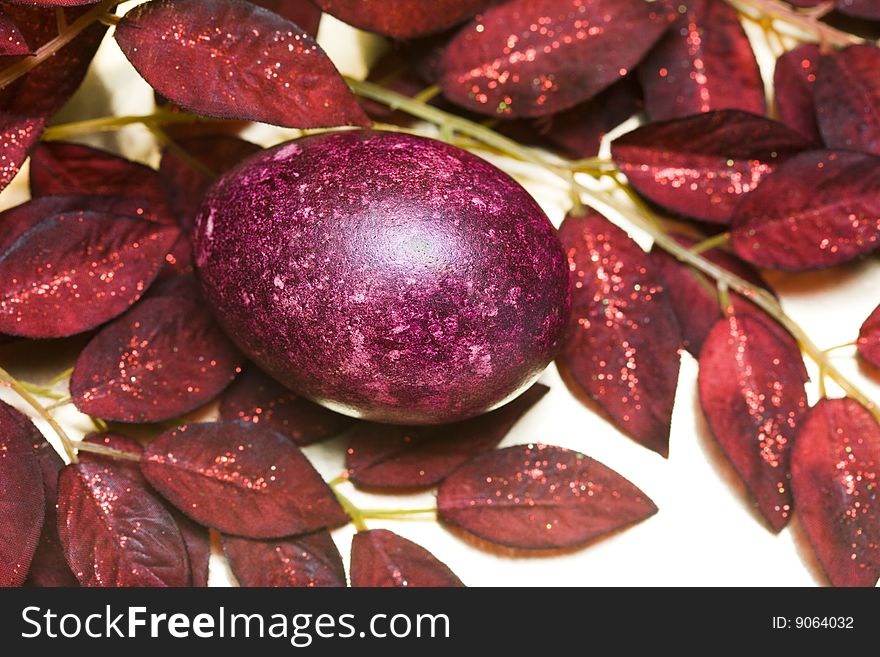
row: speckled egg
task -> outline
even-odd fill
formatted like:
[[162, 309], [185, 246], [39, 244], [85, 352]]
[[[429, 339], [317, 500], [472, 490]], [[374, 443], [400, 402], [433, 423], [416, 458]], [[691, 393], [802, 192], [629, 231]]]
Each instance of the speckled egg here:
[[410, 424], [447, 423], [475, 416], [510, 400], [534, 381], [558, 352], [570, 311], [570, 287], [567, 260], [552, 224], [530, 195], [510, 177], [482, 159], [445, 143], [404, 134], [374, 131], [344, 131], [305, 137], [257, 154], [225, 175], [208, 194], [195, 226], [194, 258], [209, 303], [228, 334], [258, 365], [293, 390], [338, 412], [379, 422]]

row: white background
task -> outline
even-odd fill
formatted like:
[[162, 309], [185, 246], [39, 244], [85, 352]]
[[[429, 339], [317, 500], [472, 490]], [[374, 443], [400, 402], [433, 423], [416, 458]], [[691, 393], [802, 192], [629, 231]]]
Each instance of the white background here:
[[[659, 505], [659, 513], [643, 523], [579, 550], [542, 557], [520, 557], [476, 547], [433, 521], [370, 521], [369, 527], [386, 527], [422, 544], [450, 566], [467, 585], [685, 585], [710, 586], [827, 584], [796, 521], [778, 536], [770, 532], [753, 509], [733, 471], [720, 454], [705, 425], [695, 393], [697, 364], [688, 354], [683, 354], [668, 461], [633, 442], [571, 396], [552, 365], [540, 380], [552, 390], [508, 435], [502, 446], [538, 441], [577, 449], [615, 469], [644, 490]], [[781, 296], [786, 311], [805, 328], [820, 346], [829, 347], [854, 340], [862, 321], [880, 301], [880, 269], [874, 256], [862, 262], [814, 274], [769, 274], [768, 279]], [[109, 39], [103, 46], [84, 87], [64, 113], [63, 121], [101, 116], [149, 113], [153, 95]], [[74, 340], [51, 347], [37, 343], [0, 348], [0, 361], [19, 377], [36, 382], [45, 381], [70, 365], [83, 341]], [[344, 73], [365, 75], [365, 60], [375, 56], [382, 43], [375, 37], [357, 32], [325, 16], [319, 39]], [[567, 208], [567, 192], [524, 165], [504, 164], [532, 192], [557, 226]], [[88, 140], [156, 166], [159, 156], [146, 130], [138, 126]], [[361, 506], [372, 508], [420, 508], [434, 505], [433, 493], [402, 496], [365, 495], [346, 484], [340, 489]], [[328, 480], [341, 474], [346, 440], [342, 438], [305, 450]], [[835, 352], [836, 363], [874, 397], [880, 399], [880, 377], [856, 363], [853, 348]], [[27, 198], [26, 170], [0, 196], [0, 209], [12, 206]], [[292, 133], [260, 125], [246, 136], [267, 146], [287, 138]], [[215, 544], [210, 583], [220, 586], [233, 581]], [[76, 437], [89, 429], [89, 423], [69, 407], [57, 413]], [[353, 527], [336, 530], [333, 535], [346, 562]], [[758, 44], [762, 67], [772, 74], [772, 57]], [[811, 401], [816, 399], [815, 369], [811, 369], [814, 382], [807, 385]], [[192, 418], [209, 419], [215, 411], [212, 405]], [[9, 391], [2, 391], [3, 398], [27, 410]], [[645, 247], [651, 242], [632, 232]], [[51, 440], [52, 432], [38, 423]], [[830, 384], [829, 395], [839, 394]]]

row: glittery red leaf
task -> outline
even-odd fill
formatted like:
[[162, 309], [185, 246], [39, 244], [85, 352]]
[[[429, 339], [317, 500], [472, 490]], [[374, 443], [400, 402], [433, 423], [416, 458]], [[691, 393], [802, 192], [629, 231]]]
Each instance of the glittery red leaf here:
[[878, 509], [878, 487], [880, 483], [880, 426], [868, 410], [853, 399], [824, 399], [811, 409], [802, 423], [792, 456], [792, 484], [798, 517], [814, 550], [833, 585], [874, 587], [880, 575], [880, 513]]
[[749, 316], [732, 316], [717, 322], [707, 337], [700, 355], [699, 388], [701, 404], [709, 425], [719, 444], [755, 500], [760, 511], [774, 531], [780, 531], [790, 519], [792, 502], [789, 480], [789, 453], [807, 404], [799, 352], [790, 344], [781, 342], [765, 324]]
[[31, 55], [33, 51], [11, 17], [0, 7], [0, 56]]
[[606, 466], [580, 453], [559, 447], [540, 445], [520, 445], [483, 454], [460, 468], [442, 483], [438, 491], [438, 512], [441, 519], [491, 542], [522, 549], [548, 549], [578, 546], [623, 527], [641, 521], [656, 513], [657, 507], [640, 489]]
[[348, 519], [332, 492], [299, 449], [291, 442], [275, 432], [252, 424], [235, 422], [186, 425], [163, 434], [147, 447], [141, 467], [148, 480], [165, 498], [197, 522], [226, 533], [254, 538], [277, 538], [345, 524]]
[[33, 197], [53, 195], [75, 195], [137, 199], [145, 204], [144, 212], [140, 216], [162, 223], [175, 223], [157, 172], [153, 169], [142, 164], [130, 161], [109, 152], [78, 144], [61, 142], [43, 142], [35, 151], [31, 162], [30, 177], [31, 192]]
[[313, 37], [317, 36], [322, 10], [309, 0], [255, 0], [254, 4], [265, 8], [292, 22]]
[[[682, 263], [655, 245], [650, 252], [651, 258], [667, 286], [670, 301], [675, 311], [683, 335], [683, 345], [694, 357], [698, 356], [706, 336], [723, 314], [716, 285], [702, 273]], [[760, 288], [769, 290], [768, 285], [754, 268], [729, 252], [714, 247], [701, 253], [704, 258]], [[732, 294], [731, 299], [737, 314], [763, 312], [738, 294]], [[689, 248], [695, 245], [697, 240], [676, 234], [675, 239], [681, 244]], [[779, 332], [785, 332], [780, 325]], [[768, 317], [766, 321], [774, 321]]]
[[360, 422], [352, 433], [346, 460], [350, 478], [355, 485], [374, 489], [399, 489], [435, 486], [459, 466], [476, 456], [497, 446], [519, 419], [548, 392], [549, 388], [537, 383], [516, 399], [499, 409], [472, 419], [448, 425], [418, 426], [403, 426]]
[[250, 539], [224, 535], [222, 539], [223, 549], [234, 575], [242, 587], [346, 587], [346, 576], [341, 556], [330, 534], [324, 530], [309, 534], [271, 541]]
[[39, 141], [43, 129], [44, 123], [42, 119], [23, 117], [10, 114], [0, 113], [0, 190], [4, 189], [15, 177], [23, 164]]
[[204, 588], [208, 586], [209, 570], [209, 564], [211, 552], [211, 543], [208, 529], [194, 522], [176, 509], [168, 505], [168, 510], [171, 514], [180, 532], [184, 542], [190, 566], [193, 587]]
[[597, 213], [591, 212], [582, 217], [568, 216], [560, 228], [560, 238], [567, 252], [573, 283], [571, 329], [559, 362], [575, 383], [600, 404], [620, 428], [647, 447], [663, 455], [667, 455], [671, 417], [678, 377], [681, 334], [669, 296], [649, 256], [622, 230]]
[[88, 212], [58, 214], [44, 220], [26, 232], [0, 257], [0, 333], [36, 338], [63, 337], [90, 330], [120, 314], [140, 297], [155, 277], [167, 251], [177, 238], [178, 229], [129, 218]]
[[880, 3], [876, 0], [835, 0], [835, 9], [840, 12], [847, 15], [870, 20], [880, 21]]
[[874, 250], [880, 243], [880, 157], [860, 153], [840, 151], [810, 151], [794, 157], [785, 162], [736, 208], [732, 224], [732, 246], [738, 256], [760, 267], [797, 271], [829, 267], [846, 262]]
[[120, 473], [96, 463], [81, 463], [67, 466], [60, 474], [58, 494], [59, 532], [68, 563], [83, 586], [185, 586], [191, 581], [184, 544], [173, 518], [157, 499], [141, 484]]
[[135, 423], [158, 422], [185, 414], [203, 405], [219, 394], [235, 377], [244, 359], [218, 326], [204, 305], [184, 298], [147, 298], [104, 328], [90, 341], [77, 360], [70, 384], [71, 396], [76, 407], [83, 413], [108, 420]]
[[57, 516], [57, 492], [59, 475], [65, 464], [52, 446], [46, 442], [30, 421], [31, 440], [40, 466], [45, 494], [45, 518], [37, 547], [32, 560], [25, 586], [34, 587], [74, 587], [80, 585], [68, 566], [59, 538]]
[[819, 56], [819, 47], [814, 44], [805, 44], [786, 52], [777, 59], [774, 75], [775, 100], [780, 120], [815, 142], [820, 143], [821, 139], [816, 117], [813, 96], [813, 87], [816, 80]]
[[880, 68], [880, 48], [866, 45], [854, 45], [842, 51], [819, 58], [817, 78], [814, 87], [814, 94], [818, 125], [826, 145], [830, 148], [857, 150], [880, 155], [880, 77], [877, 73]]
[[33, 445], [33, 430], [30, 421], [14, 408], [0, 401], [0, 587], [19, 586], [24, 582], [40, 537], [45, 511], [45, 496], [41, 470]]
[[880, 306], [878, 306], [865, 321], [861, 326], [857, 343], [858, 351], [859, 356], [876, 367], [880, 367]]
[[267, 427], [291, 439], [300, 446], [312, 444], [339, 435], [355, 422], [353, 418], [332, 411], [292, 392], [251, 364], [227, 390], [222, 397], [220, 409], [220, 419], [225, 420], [249, 422]]
[[308, 128], [347, 125], [369, 125], [369, 121], [340, 75], [313, 38], [288, 20], [243, 0], [155, 0], [130, 10], [116, 28], [115, 37], [122, 50], [142, 76], [160, 93], [182, 107], [204, 115], [264, 122], [287, 127]]
[[[148, 485], [140, 470], [139, 464], [135, 461], [125, 460], [86, 451], [82, 451], [78, 454], [80, 462], [96, 463], [107, 469], [123, 474], [144, 486]], [[91, 433], [82, 440], [87, 443], [98, 445], [141, 456], [143, 452], [143, 447], [137, 440], [116, 432], [103, 432], [99, 433]]]
[[729, 224], [736, 204], [747, 194], [753, 191], [780, 162], [811, 146], [806, 138], [781, 123], [736, 110], [723, 110], [665, 122], [646, 125], [615, 140], [612, 145], [612, 154], [618, 166], [639, 193], [665, 209], [689, 217], [719, 224]]
[[[53, 115], [62, 107], [79, 87], [108, 27], [96, 21], [84, 30], [75, 38], [25, 75], [0, 90], [0, 110], [18, 114], [46, 117]], [[4, 9], [20, 30], [32, 49], [36, 50], [59, 35], [55, 9], [49, 8], [18, 7], [5, 5]], [[98, 9], [93, 7], [69, 8], [65, 13], [68, 23], [73, 23], [85, 13]], [[24, 55], [4, 60], [4, 67], [12, 65], [29, 56]]]
[[403, 39], [411, 38], [439, 32], [472, 16], [498, 0], [432, 0], [428, 3], [423, 0], [395, 0], [391, 2], [387, 0], [313, 0], [321, 9], [346, 23], [365, 30]]
[[359, 532], [352, 538], [351, 553], [351, 583], [353, 587], [463, 587], [464, 585], [448, 566], [423, 547], [384, 528]]
[[440, 85], [448, 98], [463, 107], [484, 114], [512, 117], [542, 116], [556, 113], [588, 100], [626, 75], [639, 61], [668, 26], [668, 15], [658, 6], [639, 0], [512, 0], [486, 10], [452, 40], [444, 53]]
[[200, 207], [204, 194], [215, 180], [207, 173], [219, 175], [249, 156], [259, 151], [261, 147], [231, 135], [215, 135], [180, 139], [175, 143], [194, 160], [203, 166], [207, 171], [196, 168], [192, 163], [184, 160], [174, 150], [166, 149], [163, 153], [159, 171], [159, 176], [178, 223], [189, 232]]
[[737, 109], [757, 114], [764, 114], [766, 110], [764, 86], [755, 56], [735, 9], [725, 2], [714, 0], [687, 0], [676, 4], [681, 15], [666, 35], [639, 66], [639, 76], [644, 90], [646, 111], [651, 120], [666, 120], [719, 109]]

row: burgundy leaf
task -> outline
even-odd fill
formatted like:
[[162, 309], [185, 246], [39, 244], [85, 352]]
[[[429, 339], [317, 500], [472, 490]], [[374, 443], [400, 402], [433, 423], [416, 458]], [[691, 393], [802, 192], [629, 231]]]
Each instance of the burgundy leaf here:
[[880, 157], [859, 153], [840, 151], [809, 151], [794, 157], [785, 162], [736, 208], [732, 224], [732, 246], [738, 256], [760, 267], [798, 271], [832, 266], [846, 262], [876, 249], [880, 238]]
[[87, 331], [117, 316], [138, 299], [156, 276], [166, 253], [177, 237], [178, 229], [129, 218], [89, 212], [57, 214], [44, 220], [22, 235], [0, 258], [0, 333], [36, 338], [63, 337]]
[[411, 38], [439, 32], [460, 22], [474, 15], [497, 0], [433, 0], [429, 3], [422, 0], [395, 0], [391, 2], [387, 0], [313, 0], [321, 9], [346, 23], [365, 30], [403, 39]]
[[[650, 252], [652, 261], [666, 283], [670, 301], [675, 311], [683, 335], [683, 345], [694, 357], [698, 357], [706, 336], [723, 314], [715, 283], [700, 272], [682, 263], [655, 245]], [[727, 271], [739, 276], [756, 287], [769, 290], [768, 285], [754, 268], [729, 252], [716, 248], [701, 252], [703, 257]], [[737, 314], [764, 313], [739, 294], [732, 294], [731, 300]], [[682, 235], [672, 235], [681, 245], [690, 248], [698, 241]], [[779, 332], [785, 332], [780, 325]]]
[[448, 566], [423, 547], [384, 528], [366, 531], [360, 531], [352, 538], [351, 553], [351, 583], [353, 587], [463, 587], [464, 585]]
[[880, 2], [877, 0], [835, 0], [835, 9], [844, 14], [855, 17], [871, 20], [880, 21]]
[[440, 84], [446, 97], [463, 107], [482, 114], [522, 117], [550, 115], [586, 101], [625, 76], [641, 59], [668, 26], [669, 15], [660, 7], [640, 0], [513, 0], [486, 10], [452, 40], [444, 53]]
[[[206, 170], [201, 170], [182, 158], [176, 151], [166, 148], [163, 153], [159, 171], [160, 180], [179, 224], [189, 232], [200, 207], [204, 194], [213, 183], [216, 176], [224, 172], [245, 158], [259, 151], [259, 146], [230, 135], [215, 135], [180, 139], [175, 143]], [[215, 175], [210, 177], [209, 172]]]
[[815, 102], [818, 124], [825, 143], [829, 148], [852, 149], [880, 155], [880, 77], [877, 73], [880, 68], [880, 48], [866, 45], [854, 45], [842, 51], [822, 57], [819, 61], [817, 78], [814, 87]]
[[834, 586], [874, 587], [880, 575], [880, 517], [877, 490], [880, 485], [880, 430], [876, 419], [861, 403], [848, 399], [824, 399], [811, 409], [802, 423], [792, 457], [792, 486], [799, 519], [818, 558]]
[[301, 447], [339, 435], [355, 422], [353, 418], [332, 411], [292, 392], [252, 364], [227, 390], [223, 395], [220, 408], [220, 419], [233, 421], [238, 420], [262, 425], [291, 439]]
[[401, 489], [433, 486], [441, 481], [459, 466], [476, 456], [497, 446], [519, 419], [550, 390], [546, 386], [537, 383], [519, 397], [499, 409], [472, 419], [452, 424], [427, 426], [401, 426], [362, 422], [355, 427], [347, 453], [346, 464], [350, 478], [357, 486], [379, 489]]
[[31, 192], [33, 197], [52, 195], [76, 195], [138, 199], [146, 204], [145, 218], [162, 223], [175, 223], [157, 172], [149, 167], [126, 159], [111, 153], [80, 144], [60, 142], [44, 142], [36, 149], [31, 162], [30, 177]]
[[774, 73], [775, 100], [780, 120], [787, 125], [815, 142], [822, 142], [817, 122], [813, 96], [813, 89], [817, 76], [818, 63], [820, 55], [819, 48], [816, 44], [805, 44], [786, 52], [778, 58]]
[[714, 436], [755, 500], [759, 509], [774, 531], [780, 531], [788, 522], [793, 507], [789, 481], [789, 453], [807, 404], [799, 352], [790, 344], [781, 342], [765, 324], [749, 316], [732, 316], [717, 322], [707, 337], [699, 358], [699, 389], [701, 405]]
[[491, 542], [522, 549], [552, 549], [578, 546], [623, 527], [643, 520], [656, 513], [657, 507], [640, 489], [606, 466], [580, 453], [559, 447], [529, 444], [487, 452], [458, 469], [442, 483], [438, 491], [438, 512], [441, 519]]
[[[124, 475], [144, 486], [148, 485], [141, 472], [138, 463], [134, 461], [119, 459], [109, 456], [86, 451], [82, 451], [78, 454], [80, 462], [96, 463], [107, 469]], [[143, 452], [143, 447], [137, 440], [119, 433], [107, 431], [109, 432], [91, 433], [84, 438], [83, 442], [102, 446], [140, 456]]]
[[33, 448], [34, 433], [30, 421], [14, 408], [0, 401], [0, 587], [21, 586], [25, 580], [40, 537], [45, 511], [45, 495], [40, 463]]
[[31, 428], [31, 440], [40, 466], [45, 494], [45, 518], [37, 547], [33, 557], [25, 585], [33, 587], [75, 587], [80, 585], [68, 566], [59, 538], [57, 516], [57, 494], [59, 474], [64, 467], [64, 463], [55, 450], [42, 436], [31, 423], [27, 421]]
[[169, 504], [168, 509], [174, 519], [183, 539], [189, 561], [192, 579], [192, 586], [198, 588], [204, 588], [208, 586], [209, 570], [209, 564], [211, 552], [211, 545], [209, 532], [206, 528], [194, 522]]
[[880, 367], [880, 306], [878, 306], [870, 315], [861, 326], [857, 343], [858, 355], [876, 367]]
[[766, 111], [764, 86], [755, 56], [735, 9], [727, 3], [714, 0], [687, 0], [677, 6], [680, 17], [662, 40], [648, 55], [639, 67], [639, 74], [644, 90], [646, 111], [651, 120], [666, 120], [714, 110], [737, 109], [761, 115]]
[[11, 17], [0, 7], [0, 56], [31, 55], [33, 51]]
[[809, 147], [810, 143], [806, 138], [781, 123], [735, 110], [723, 110], [660, 123], [648, 124], [618, 138], [612, 143], [612, 155], [618, 166], [639, 193], [665, 209], [688, 217], [719, 224], [729, 224], [736, 206], [743, 197], [754, 190], [783, 160]]
[[85, 414], [113, 421], [135, 423], [158, 422], [185, 414], [201, 406], [219, 394], [233, 380], [244, 359], [218, 326], [204, 304], [183, 298], [148, 298], [105, 327], [92, 339], [77, 359], [70, 384], [71, 396], [77, 408]]
[[345, 571], [340, 554], [330, 534], [325, 529], [317, 532], [278, 540], [257, 540], [224, 535], [222, 539], [223, 549], [234, 575], [242, 587], [346, 587]]
[[[45, 117], [55, 114], [68, 100], [79, 87], [107, 29], [105, 25], [95, 21], [71, 41], [28, 73], [0, 90], [0, 110], [16, 114]], [[36, 50], [58, 35], [56, 11], [50, 8], [17, 7], [6, 5], [4, 10], [20, 30], [31, 48]], [[68, 23], [72, 23], [90, 12], [102, 13], [99, 7], [68, 8], [65, 12]], [[4, 60], [4, 65], [9, 66], [29, 56], [24, 55]]]
[[58, 492], [59, 532], [68, 563], [83, 586], [186, 586], [191, 579], [183, 541], [173, 518], [157, 499], [141, 484], [118, 472], [104, 468], [99, 463], [81, 463], [67, 466], [61, 473]]
[[8, 186], [18, 173], [22, 165], [39, 141], [44, 125], [43, 119], [31, 118], [0, 113], [0, 190]]
[[116, 41], [137, 70], [157, 91], [182, 107], [204, 115], [266, 122], [286, 127], [309, 128], [345, 125], [370, 125], [368, 120], [340, 75], [313, 38], [288, 20], [243, 0], [154, 0], [130, 10], [115, 29]]
[[147, 447], [141, 467], [149, 482], [168, 500], [195, 521], [223, 532], [253, 538], [277, 538], [345, 524], [348, 519], [332, 492], [299, 449], [276, 432], [248, 423], [225, 422], [186, 425], [163, 434]]
[[672, 410], [678, 378], [681, 334], [668, 293], [649, 256], [623, 231], [593, 211], [584, 216], [569, 216], [561, 225], [559, 236], [567, 252], [573, 285], [572, 304], [572, 325], [559, 362], [575, 383], [600, 404], [619, 427], [645, 446], [663, 455], [667, 455]]
[[292, 22], [313, 37], [317, 36], [322, 10], [309, 0], [255, 0], [254, 4], [265, 8]]

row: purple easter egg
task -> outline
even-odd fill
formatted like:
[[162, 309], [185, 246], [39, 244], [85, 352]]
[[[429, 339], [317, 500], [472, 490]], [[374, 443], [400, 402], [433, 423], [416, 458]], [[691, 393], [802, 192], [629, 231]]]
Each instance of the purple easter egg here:
[[194, 247], [197, 269], [210, 305], [230, 337], [263, 369], [296, 392], [341, 413], [380, 422], [411, 424], [447, 423], [472, 417], [503, 404], [527, 388], [557, 354], [570, 312], [570, 287], [567, 259], [551, 223], [532, 197], [509, 176], [480, 158], [442, 142], [404, 134], [373, 131], [343, 131], [305, 137], [259, 153], [226, 174], [208, 193], [195, 226]]

